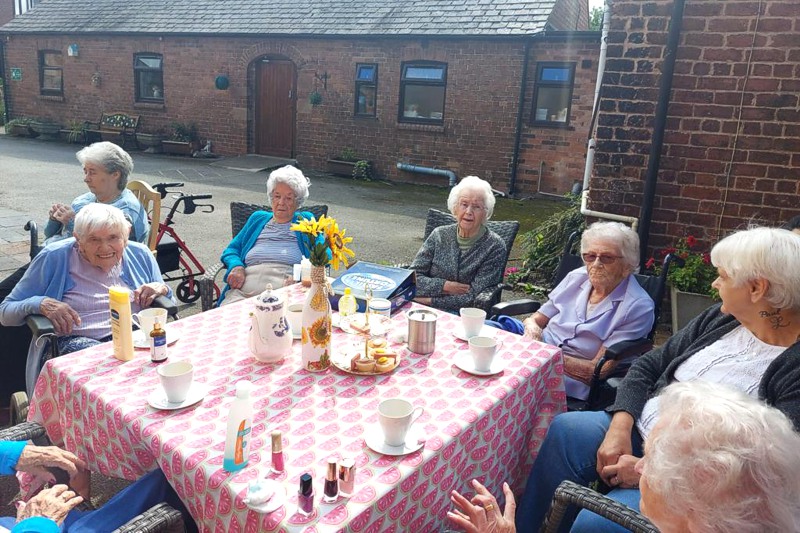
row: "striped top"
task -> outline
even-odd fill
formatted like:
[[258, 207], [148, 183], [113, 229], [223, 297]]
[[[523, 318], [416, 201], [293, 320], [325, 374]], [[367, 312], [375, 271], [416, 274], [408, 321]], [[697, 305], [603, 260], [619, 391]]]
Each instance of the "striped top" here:
[[295, 233], [290, 230], [292, 221], [284, 224], [276, 223], [273, 218], [264, 227], [251, 250], [247, 254], [244, 261], [245, 265], [250, 266], [266, 263], [277, 263], [289, 265], [300, 264], [302, 257]]

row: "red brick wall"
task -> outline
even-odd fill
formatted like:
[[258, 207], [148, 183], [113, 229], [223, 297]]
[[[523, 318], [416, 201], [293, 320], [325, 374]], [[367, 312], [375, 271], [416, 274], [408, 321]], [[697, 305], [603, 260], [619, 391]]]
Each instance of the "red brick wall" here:
[[589, 22], [589, 9], [588, 0], [577, 0], [573, 1], [565, 0], [560, 0], [555, 5], [548, 22], [550, 27], [562, 30], [587, 30]]
[[[800, 170], [800, 50], [797, 43], [800, 30], [800, 3], [792, 0], [765, 1], [759, 18], [757, 1], [687, 0], [683, 20], [651, 227], [651, 244], [657, 247], [674, 242], [675, 238], [690, 233], [704, 238], [709, 245], [730, 230], [746, 226], [749, 222], [778, 223], [800, 212], [797, 199]], [[664, 48], [673, 1], [617, 0], [614, 4], [606, 74], [597, 133], [598, 146], [591, 198], [593, 208], [639, 216]]]
[[[9, 83], [11, 116], [44, 116], [65, 123], [70, 120], [98, 120], [102, 111], [123, 111], [141, 115], [141, 129], [147, 132], [169, 126], [170, 121], [196, 122], [202, 139], [212, 139], [214, 151], [224, 155], [242, 154], [252, 150], [252, 62], [266, 55], [286, 57], [297, 66], [296, 157], [305, 168], [324, 169], [326, 159], [349, 147], [372, 161], [378, 175], [392, 179], [446, 184], [445, 178], [430, 178], [396, 170], [398, 161], [453, 170], [458, 175], [478, 174], [502, 191], [508, 189], [525, 45], [517, 40], [289, 40], [194, 38], [71, 37], [15, 36], [7, 44], [7, 67], [22, 67], [23, 80]], [[444, 127], [398, 124], [397, 116], [401, 62], [409, 60], [434, 60], [448, 63]], [[133, 53], [149, 51], [164, 54], [164, 105], [134, 104]], [[353, 118], [354, 66], [361, 61], [378, 63], [377, 119]], [[64, 53], [65, 97], [57, 99], [38, 96], [37, 51], [41, 49], [59, 49]], [[214, 78], [221, 73], [230, 77], [230, 89], [222, 91], [214, 89]], [[312, 108], [308, 96], [317, 86], [323, 96], [322, 104]], [[80, 57], [66, 57], [66, 46], [75, 41], [80, 47]], [[561, 150], [559, 157], [583, 158], [582, 153]], [[328, 72], [327, 90], [313, 75]], [[96, 71], [102, 79], [99, 87], [92, 86], [91, 77]], [[532, 136], [526, 143], [539, 142]]]

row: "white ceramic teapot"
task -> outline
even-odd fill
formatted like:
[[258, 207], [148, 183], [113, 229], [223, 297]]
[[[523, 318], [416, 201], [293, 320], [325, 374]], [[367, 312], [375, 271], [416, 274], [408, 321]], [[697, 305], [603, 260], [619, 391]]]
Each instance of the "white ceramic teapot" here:
[[255, 309], [251, 315], [251, 326], [249, 334], [249, 348], [257, 360], [270, 363], [279, 361], [289, 355], [292, 350], [292, 332], [286, 316], [286, 302], [282, 296], [273, 292], [272, 285], [268, 284], [265, 291], [256, 298]]

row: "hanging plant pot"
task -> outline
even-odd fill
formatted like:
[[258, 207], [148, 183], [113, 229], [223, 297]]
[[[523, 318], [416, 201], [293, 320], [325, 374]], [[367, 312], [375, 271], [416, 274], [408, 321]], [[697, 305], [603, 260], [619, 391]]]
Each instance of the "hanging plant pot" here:
[[315, 90], [310, 93], [309, 98], [309, 102], [310, 102], [312, 106], [317, 106], [321, 104], [322, 104], [323, 99], [322, 94]]

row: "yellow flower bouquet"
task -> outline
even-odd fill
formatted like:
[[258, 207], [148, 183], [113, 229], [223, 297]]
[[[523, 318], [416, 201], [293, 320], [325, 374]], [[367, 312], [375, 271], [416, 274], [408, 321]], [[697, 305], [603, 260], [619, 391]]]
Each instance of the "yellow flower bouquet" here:
[[353, 237], [346, 237], [346, 229], [340, 229], [335, 219], [322, 215], [318, 221], [314, 218], [301, 220], [291, 226], [290, 230], [305, 234], [305, 244], [309, 252], [309, 259], [313, 266], [326, 266], [330, 265], [337, 271], [341, 262], [346, 268], [349, 263], [348, 257], [354, 257], [355, 253], [346, 246], [353, 241]]

